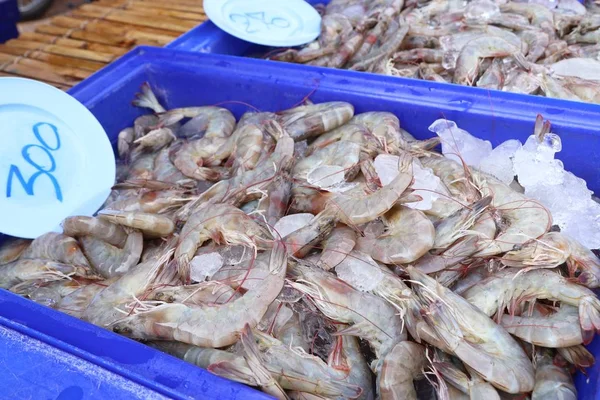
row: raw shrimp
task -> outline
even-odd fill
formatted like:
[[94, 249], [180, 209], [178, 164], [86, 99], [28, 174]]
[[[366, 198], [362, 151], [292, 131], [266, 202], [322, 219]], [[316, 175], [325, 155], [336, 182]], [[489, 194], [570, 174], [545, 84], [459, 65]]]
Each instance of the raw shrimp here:
[[406, 263], [410, 263], [417, 260], [433, 247], [435, 235], [435, 230], [433, 225], [429, 219], [420, 211], [403, 206], [395, 206], [382, 216], [386, 229], [384, 233], [376, 238], [359, 237], [357, 243], [357, 249], [371, 255], [374, 259], [387, 264]]
[[478, 219], [485, 211], [492, 201], [492, 196], [487, 196], [467, 207], [461, 209], [449, 216], [439, 221], [435, 225], [435, 241], [432, 248], [437, 249], [445, 249], [462, 237], [468, 234]]
[[81, 285], [78, 281], [70, 279], [61, 279], [61, 280], [49, 282], [40, 282], [35, 280], [31, 281], [25, 281], [10, 288], [10, 290], [15, 293], [25, 297], [39, 304], [54, 308], [59, 301], [64, 297], [77, 290]]
[[482, 75], [477, 81], [476, 86], [488, 89], [502, 90], [505, 80], [505, 73], [502, 60], [499, 58], [494, 58], [492, 64]]
[[134, 106], [139, 107], [148, 108], [152, 110], [156, 113], [160, 113], [165, 111], [164, 107], [159, 103], [154, 93], [147, 82], [144, 82], [141, 86], [141, 93], [136, 93], [135, 98], [132, 103]]
[[166, 148], [159, 151], [155, 158], [154, 163], [153, 174], [156, 180], [164, 182], [173, 183], [181, 186], [192, 187], [192, 188], [196, 186], [196, 182], [194, 180], [187, 177], [173, 164], [170, 158], [171, 153], [178, 151], [178, 150], [182, 144], [181, 142], [177, 142]]
[[579, 368], [584, 368], [591, 367], [595, 362], [594, 356], [582, 345], [576, 345], [574, 346], [558, 348], [556, 350], [560, 356], [570, 363]]
[[545, 400], [549, 399], [564, 400], [577, 400], [577, 392], [570, 373], [564, 368], [554, 365], [552, 356], [550, 350], [540, 349], [535, 354], [536, 371], [535, 376], [536, 382], [531, 397], [532, 400]]
[[273, 227], [279, 219], [281, 219], [287, 213], [290, 200], [292, 193], [292, 180], [287, 171], [283, 171], [276, 176], [266, 190], [266, 196], [263, 196], [258, 202], [256, 213], [262, 215], [268, 227]]
[[559, 347], [568, 347], [581, 344], [583, 340], [579, 323], [579, 316], [577, 307], [566, 305], [562, 305], [556, 312], [549, 315], [543, 315], [538, 312], [531, 316], [524, 315], [518, 316], [502, 315], [500, 323], [508, 332], [521, 339], [529, 343], [539, 346], [554, 348]]
[[125, 318], [115, 323], [112, 328], [116, 332], [122, 333], [133, 338], [151, 340], [176, 340], [191, 344], [208, 347], [221, 347], [236, 343], [239, 334], [245, 325], [256, 326], [266, 312], [269, 306], [282, 289], [286, 272], [287, 258], [284, 245], [280, 242], [276, 242], [272, 251], [265, 253], [266, 257], [258, 257], [255, 262], [265, 262], [269, 264], [270, 275], [263, 280], [256, 288], [248, 291], [240, 298], [234, 301], [213, 307], [204, 306], [190, 306], [179, 303], [161, 305]]
[[300, 141], [313, 136], [317, 136], [340, 126], [344, 124], [350, 120], [354, 114], [354, 108], [351, 104], [343, 102], [330, 102], [325, 103], [301, 106], [283, 111], [278, 113], [278, 117], [284, 128], [295, 141]]
[[168, 145], [173, 141], [176, 140], [176, 137], [171, 129], [166, 127], [162, 128], [155, 129], [138, 139], [133, 142], [139, 150], [148, 150], [155, 151], [159, 150]]
[[542, 57], [546, 49], [549, 44], [549, 35], [543, 31], [533, 30], [526, 30], [520, 33], [520, 38], [528, 45], [529, 49], [527, 53], [526, 60], [531, 62], [535, 62]]
[[515, 245], [520, 245], [534, 238], [538, 238], [549, 230], [552, 224], [552, 217], [549, 211], [538, 202], [530, 199], [491, 177], [479, 173], [475, 176], [480, 182], [479, 186], [484, 195], [493, 195], [490, 210], [499, 213], [501, 222], [497, 236], [492, 240], [480, 239], [481, 250], [474, 255], [481, 257], [495, 255], [512, 250]]
[[125, 244], [128, 238], [128, 234], [123, 227], [101, 219], [93, 217], [81, 216], [73, 216], [65, 219], [62, 223], [63, 232], [66, 236], [77, 237], [88, 235], [106, 242], [114, 246], [122, 248]]
[[215, 281], [209, 281], [191, 285], [165, 287], [156, 289], [147, 297], [150, 300], [164, 301], [170, 303], [179, 303], [199, 305], [203, 303], [210, 304], [221, 304], [239, 298], [241, 295], [228, 285]]
[[118, 154], [120, 159], [124, 160], [128, 159], [130, 153], [132, 149], [135, 136], [134, 130], [131, 126], [119, 132], [118, 137], [117, 144]]
[[155, 153], [148, 153], [146, 154], [142, 154], [134, 158], [129, 168], [127, 175], [127, 179], [154, 179], [153, 171], [154, 165]]
[[313, 248], [316, 245], [328, 236], [336, 225], [338, 213], [333, 212], [329, 209], [325, 209], [318, 214], [305, 226], [285, 236], [283, 239], [288, 247], [289, 254], [299, 258], [306, 256]]
[[172, 109], [160, 115], [160, 122], [162, 126], [169, 126], [185, 118], [194, 118], [198, 124], [200, 118], [204, 118], [204, 126], [196, 127], [200, 131], [205, 131], [204, 138], [227, 138], [233, 133], [236, 121], [232, 113], [226, 109], [220, 107], [208, 106], [203, 107], [192, 107]]
[[419, 379], [423, 377], [423, 371], [426, 365], [425, 348], [421, 345], [406, 341], [396, 344], [388, 354], [384, 357], [380, 373], [379, 371], [377, 382], [379, 397], [382, 400], [394, 400], [398, 399], [417, 400], [417, 394], [413, 384], [414, 380]]
[[337, 332], [337, 335], [347, 335], [358, 336], [368, 341], [374, 351], [377, 358], [373, 363], [377, 364], [389, 352], [396, 343], [406, 339], [406, 334], [402, 328], [402, 321], [396, 314], [395, 308], [384, 300], [372, 294], [358, 291], [329, 273], [316, 268], [311, 268], [299, 262], [292, 266], [290, 272], [295, 276], [303, 279], [306, 283], [295, 282], [290, 284], [295, 288], [308, 295], [315, 304], [327, 317], [337, 321], [352, 324], [352, 326], [342, 331]]
[[[550, 232], [545, 234], [538, 239], [534, 239], [524, 243], [515, 249], [508, 252], [501, 258], [502, 263], [507, 266], [512, 267], [540, 268], [554, 268], [566, 262], [570, 254], [569, 238], [558, 232]], [[590, 252], [593, 258], [595, 256]]]
[[75, 265], [90, 269], [90, 264], [82, 252], [78, 242], [74, 239], [68, 236], [59, 233], [49, 232], [35, 239], [27, 249], [21, 254], [20, 259], [42, 259], [56, 261], [60, 263]]
[[138, 264], [143, 250], [143, 237], [141, 232], [134, 231], [129, 234], [125, 243], [122, 249], [116, 247], [93, 236], [83, 236], [79, 238], [84, 253], [96, 270], [106, 278], [123, 275], [131, 268]]
[[127, 306], [128, 304], [136, 301], [141, 295], [145, 293], [154, 285], [171, 284], [174, 279], [176, 271], [168, 265], [164, 265], [171, 256], [173, 251], [168, 249], [172, 244], [170, 243], [164, 248], [165, 252], [159, 259], [151, 259], [139, 264], [130, 270], [107, 287], [106, 287], [95, 295], [83, 313], [82, 318], [96, 325], [106, 328], [110, 325], [128, 315], [129, 310]]
[[99, 279], [88, 268], [78, 265], [67, 264], [44, 259], [20, 259], [0, 266], [0, 288], [9, 289], [14, 286], [23, 282], [35, 280], [39, 282], [50, 282], [69, 278], [75, 276], [93, 279]]
[[515, 54], [521, 50], [498, 36], [482, 36], [471, 41], [462, 49], [456, 63], [456, 67], [453, 80], [454, 83], [469, 85], [473, 85], [479, 73], [479, 64], [481, 58], [492, 57], [501, 57]]
[[490, 318], [464, 299], [440, 285], [432, 278], [409, 266], [407, 270], [413, 283], [412, 288], [419, 298], [425, 310], [423, 317], [449, 349], [468, 366], [472, 368], [487, 381], [496, 387], [509, 393], [518, 393], [532, 391], [534, 384], [534, 372], [531, 363], [518, 343], [501, 327], [495, 324]]
[[578, 307], [579, 313], [579, 321], [584, 344], [588, 344], [592, 339], [595, 332], [600, 330], [600, 302], [591, 290], [577, 284], [571, 283], [565, 278], [550, 270], [541, 269], [525, 272], [508, 268], [498, 272], [472, 287], [463, 294], [468, 301], [486, 314], [492, 316], [498, 311], [502, 312], [507, 305], [511, 311], [521, 300], [546, 299], [560, 301], [567, 305]]
[[327, 206], [337, 210], [340, 216], [340, 220], [350, 226], [366, 223], [384, 214], [392, 208], [398, 201], [413, 181], [412, 164], [412, 157], [406, 153], [403, 153], [399, 161], [399, 173], [392, 182], [371, 194], [360, 196], [350, 196], [342, 193], [334, 197]]
[[6, 264], [14, 261], [18, 259], [21, 255], [30, 245], [33, 241], [26, 239], [19, 239], [15, 238], [7, 239], [3, 238], [0, 247], [0, 265]]
[[[372, 387], [373, 375], [363, 355], [358, 342], [358, 338], [351, 336], [338, 336], [338, 342], [341, 343], [341, 351], [344, 357], [343, 364], [346, 365], [349, 370], [348, 376], [345, 379], [349, 384], [354, 385], [362, 389], [362, 394], [356, 399], [361, 400], [371, 400], [375, 398], [375, 394]], [[341, 330], [342, 330], [346, 327], [340, 326]]]
[[[357, 171], [356, 167], [359, 161], [360, 151], [360, 145], [349, 141], [343, 140], [329, 144], [325, 147], [318, 149], [309, 156], [302, 159], [296, 162], [293, 171], [294, 178], [306, 181], [310, 179], [311, 172], [320, 167], [329, 166], [335, 166], [339, 167], [339, 175], [342, 175], [335, 181], [340, 181], [344, 179], [350, 179], [355, 176]], [[309, 182], [309, 183], [319, 185], [320, 182]], [[324, 179], [330, 179], [334, 177], [329, 175]]]
[[554, 28], [554, 16], [551, 10], [547, 7], [543, 5], [535, 3], [519, 3], [510, 1], [505, 4], [500, 5], [500, 10], [503, 12], [510, 12], [526, 16], [530, 19], [532, 24], [538, 27], [549, 35], [551, 39], [554, 39], [556, 35]]
[[357, 235], [352, 229], [343, 225], [334, 228], [331, 233], [323, 242], [323, 249], [319, 259], [317, 265], [325, 270], [329, 270], [335, 267], [346, 258], [347, 254], [352, 251], [356, 243]]
[[227, 142], [227, 138], [211, 136], [213, 137], [204, 136], [206, 137], [186, 143], [182, 147], [176, 154], [173, 160], [173, 164], [185, 175], [191, 178], [202, 181], [208, 180], [214, 181], [229, 178], [229, 170], [223, 167], [218, 166], [221, 160], [214, 162], [218, 165], [210, 165], [207, 161]]
[[449, 361], [438, 362], [434, 360], [433, 364], [433, 368], [440, 373], [441, 376], [454, 387], [455, 387], [464, 393], [469, 395], [470, 399], [476, 400], [481, 399], [492, 400], [500, 398], [496, 390], [493, 386], [481, 378], [475, 371], [468, 367], [465, 368], [470, 371], [468, 375]]
[[212, 206], [205, 206], [195, 212], [187, 221], [181, 231], [179, 242], [175, 254], [178, 264], [178, 270], [181, 277], [184, 281], [189, 281], [189, 264], [197, 249], [205, 242], [211, 239], [218, 244], [225, 243], [229, 245], [240, 244], [256, 249], [260, 246], [264, 248], [267, 241], [271, 238], [269, 232], [236, 207], [224, 203]]
[[152, 238], [169, 236], [174, 231], [175, 227], [174, 223], [169, 217], [162, 215], [133, 211], [121, 211], [105, 209], [98, 212], [98, 217], [105, 220], [119, 225], [141, 230], [146, 237]]
[[163, 213], [175, 208], [177, 208], [191, 200], [189, 197], [184, 196], [180, 190], [162, 190], [160, 191], [152, 191], [144, 193], [140, 195], [138, 194], [125, 197], [117, 197], [115, 200], [106, 202], [103, 208], [106, 209], [128, 212], [138, 211], [148, 213]]
[[116, 281], [119, 278], [115, 277], [108, 280], [92, 282], [88, 284], [80, 286], [79, 289], [63, 297], [55, 306], [57, 310], [77, 318], [83, 318], [83, 313], [97, 294]]

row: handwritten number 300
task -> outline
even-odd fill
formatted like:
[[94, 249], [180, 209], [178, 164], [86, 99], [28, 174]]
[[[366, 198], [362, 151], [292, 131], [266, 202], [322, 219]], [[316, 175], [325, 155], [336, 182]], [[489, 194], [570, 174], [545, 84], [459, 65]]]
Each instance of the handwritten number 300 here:
[[[63, 198], [60, 186], [56, 178], [52, 173], [56, 168], [56, 163], [51, 152], [60, 149], [61, 145], [58, 129], [53, 124], [41, 122], [33, 126], [33, 131], [34, 135], [40, 144], [30, 144], [23, 147], [21, 153], [23, 159], [37, 170], [28, 180], [25, 180], [19, 168], [15, 165], [11, 165], [9, 170], [6, 191], [6, 197], [12, 197], [13, 178], [17, 179], [18, 183], [20, 183], [28, 195], [34, 195], [34, 185], [36, 180], [41, 176], [46, 176], [53, 185], [57, 200], [62, 202]], [[42, 165], [32, 159], [30, 152], [31, 149], [38, 149], [46, 154], [50, 162], [50, 166]], [[54, 143], [48, 143], [42, 136], [39, 129], [44, 126], [50, 128], [54, 136]], [[50, 130], [45, 129], [46, 133]]]

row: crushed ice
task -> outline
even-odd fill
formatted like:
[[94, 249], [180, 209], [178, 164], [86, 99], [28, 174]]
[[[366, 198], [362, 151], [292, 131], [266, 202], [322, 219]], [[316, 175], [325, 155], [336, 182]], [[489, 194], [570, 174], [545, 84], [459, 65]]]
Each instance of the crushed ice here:
[[336, 266], [335, 270], [338, 278], [344, 281], [353, 287], [361, 291], [371, 291], [381, 282], [384, 276], [376, 262], [368, 255], [359, 251], [353, 250], [341, 263]]
[[194, 257], [190, 262], [190, 269], [191, 279], [196, 282], [202, 282], [211, 277], [223, 266], [223, 257], [217, 252], [213, 252], [209, 253], [203, 254]]
[[285, 216], [280, 219], [276, 222], [274, 226], [274, 230], [279, 233], [282, 238], [295, 231], [309, 224], [314, 217], [314, 215], [309, 213], [301, 213], [297, 214], [293, 214]]
[[461, 163], [460, 155], [466, 164], [489, 174], [508, 185], [516, 185], [513, 178], [517, 176], [518, 182], [523, 188], [526, 196], [540, 202], [551, 212], [554, 223], [560, 227], [561, 231], [577, 240], [583, 245], [591, 249], [600, 248], [600, 205], [592, 199], [592, 192], [588, 188], [584, 180], [565, 170], [562, 162], [555, 158], [555, 154], [561, 151], [562, 147], [560, 137], [552, 133], [546, 133], [541, 140], [532, 134], [523, 145], [517, 140], [508, 140], [492, 150], [490, 142], [482, 140], [457, 127], [453, 121], [441, 119], [434, 122], [429, 129], [439, 135], [442, 140], [442, 153], [449, 158]]

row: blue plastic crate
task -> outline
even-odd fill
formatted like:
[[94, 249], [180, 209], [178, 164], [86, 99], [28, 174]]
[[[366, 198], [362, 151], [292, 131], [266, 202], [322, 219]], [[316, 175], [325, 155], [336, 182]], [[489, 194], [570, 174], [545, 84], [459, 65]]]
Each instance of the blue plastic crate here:
[[[600, 169], [597, 165], [600, 158], [600, 125], [596, 122], [600, 112], [600, 106], [569, 102], [541, 97], [529, 98], [510, 93], [475, 90], [432, 82], [380, 76], [282, 63], [265, 63], [258, 60], [206, 54], [198, 54], [146, 47], [139, 47], [70, 90], [71, 94], [85, 104], [100, 121], [114, 145], [118, 132], [145, 111], [130, 106], [131, 100], [143, 82], [149, 82], [163, 104], [169, 108], [186, 106], [219, 104], [228, 108], [238, 117], [249, 109], [243, 102], [262, 110], [276, 111], [296, 105], [308, 95], [315, 102], [338, 100], [350, 102], [356, 106], [356, 113], [373, 110], [394, 112], [400, 119], [403, 127], [420, 139], [432, 136], [427, 128], [434, 120], [444, 117], [456, 121], [459, 126], [480, 137], [491, 140], [495, 145], [510, 138], [525, 140], [532, 132], [536, 115], [540, 113], [553, 122], [553, 130], [563, 138], [563, 151], [558, 154], [567, 168], [587, 180], [591, 189], [600, 193]], [[215, 377], [207, 372], [128, 339], [34, 303], [8, 292], [0, 290], [0, 325], [16, 331], [68, 353], [64, 359], [72, 355], [160, 394], [173, 398], [234, 399], [261, 399], [267, 396], [238, 384]], [[589, 383], [581, 376], [576, 377], [580, 399], [596, 399], [599, 367], [588, 370]], [[11, 353], [4, 365], [26, 365], [28, 354]], [[48, 375], [63, 391], [73, 385], [70, 380], [54, 375]], [[84, 388], [95, 379], [82, 374], [77, 386]], [[600, 355], [600, 341], [596, 339], [589, 348], [596, 356]], [[59, 369], [63, 359], [53, 360], [47, 357], [43, 360]], [[42, 385], [44, 376], [40, 374], [35, 381]]]
[[0, 0], [0, 43], [3, 43], [8, 40], [14, 38], [18, 37], [17, 23], [20, 18], [19, 10], [18, 9], [17, 0]]

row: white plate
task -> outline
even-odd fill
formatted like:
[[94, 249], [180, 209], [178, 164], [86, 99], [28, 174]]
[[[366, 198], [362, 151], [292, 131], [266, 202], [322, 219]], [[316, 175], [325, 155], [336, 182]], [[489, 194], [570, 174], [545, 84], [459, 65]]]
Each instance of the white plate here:
[[60, 222], [66, 217], [73, 215], [93, 215], [106, 199], [115, 180], [115, 158], [109, 139], [101, 125], [88, 109], [71, 96], [49, 85], [37, 81], [20, 78], [0, 78], [0, 232], [17, 237], [33, 238], [50, 231], [61, 232]]
[[227, 33], [249, 42], [268, 46], [287, 47], [296, 46], [308, 43], [316, 39], [320, 33], [321, 18], [317, 11], [309, 4], [302, 0], [204, 0], [204, 9], [210, 20]]

